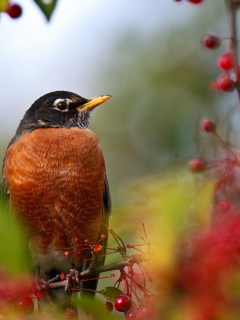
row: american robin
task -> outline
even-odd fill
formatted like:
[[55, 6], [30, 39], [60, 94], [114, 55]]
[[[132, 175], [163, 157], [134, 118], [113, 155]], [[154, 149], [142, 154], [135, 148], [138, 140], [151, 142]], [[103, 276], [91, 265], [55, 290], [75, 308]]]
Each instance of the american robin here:
[[[55, 270], [59, 272], [68, 272], [74, 264], [77, 269], [85, 268], [84, 259], [90, 252], [89, 246], [84, 245], [84, 241], [94, 244], [102, 233], [106, 233], [106, 227], [111, 209], [111, 202], [103, 155], [99, 145], [99, 140], [95, 134], [89, 130], [89, 120], [91, 111], [96, 107], [110, 98], [112, 96], [104, 95], [89, 99], [84, 98], [74, 93], [63, 91], [56, 91], [44, 95], [34, 102], [26, 112], [18, 127], [15, 135], [10, 142], [6, 152], [3, 167], [3, 174], [2, 187], [8, 195], [11, 210], [24, 230], [25, 239], [28, 244], [33, 263], [40, 268], [42, 274], [51, 274]], [[64, 248], [75, 248], [80, 243], [75, 252], [66, 257]], [[85, 284], [92, 288], [97, 285], [95, 280], [91, 285]]]

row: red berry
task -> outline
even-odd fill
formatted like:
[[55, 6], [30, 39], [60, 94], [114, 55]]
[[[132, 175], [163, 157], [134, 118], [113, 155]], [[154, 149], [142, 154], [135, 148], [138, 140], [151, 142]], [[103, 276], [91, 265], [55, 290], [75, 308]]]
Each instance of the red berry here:
[[227, 71], [233, 69], [234, 65], [234, 61], [233, 57], [231, 53], [226, 53], [222, 55], [218, 58], [217, 63], [218, 67], [222, 70]]
[[73, 320], [77, 319], [77, 315], [75, 311], [76, 310], [74, 310], [70, 308], [68, 308], [65, 313], [65, 319], [72, 320]]
[[200, 157], [195, 157], [190, 160], [188, 165], [192, 172], [196, 173], [199, 172], [203, 171], [207, 168], [207, 164], [204, 158]]
[[190, 2], [194, 4], [198, 4], [204, 1], [205, 0], [187, 0]]
[[5, 14], [6, 12], [11, 18], [15, 19], [19, 18], [22, 14], [22, 9], [20, 5], [15, 3], [9, 3], [6, 8], [5, 10]]
[[34, 308], [34, 304], [32, 300], [33, 299], [31, 299], [27, 297], [23, 297], [19, 299], [18, 299], [17, 303], [16, 301], [15, 311], [22, 314], [29, 315], [33, 312]]
[[62, 272], [60, 275], [60, 279], [62, 280], [66, 279], [66, 275]]
[[0, 297], [0, 314], [4, 316], [6, 316], [10, 315], [13, 308], [13, 304], [11, 299], [6, 297]]
[[130, 310], [125, 313], [125, 316], [127, 320], [136, 320], [134, 319], [138, 320], [139, 312], [139, 310], [137, 309], [132, 309], [134, 310]]
[[200, 128], [202, 131], [209, 132], [214, 132], [216, 128], [215, 122], [214, 124], [211, 120], [207, 119], [202, 119], [200, 122]]
[[222, 91], [229, 92], [233, 91], [235, 87], [235, 83], [230, 77], [226, 75], [223, 75], [218, 78], [217, 83], [218, 88], [222, 90]]
[[123, 294], [119, 296], [115, 299], [115, 309], [120, 312], [124, 312], [128, 311], [131, 307], [132, 305], [132, 301], [130, 297], [124, 294]]
[[102, 250], [102, 245], [101, 245], [98, 243], [94, 245], [94, 247], [93, 251], [96, 253]]
[[202, 45], [207, 48], [210, 49], [214, 50], [215, 49], [219, 48], [219, 47], [221, 43], [220, 39], [216, 36], [212, 34], [207, 34], [203, 36], [201, 40]]
[[113, 311], [113, 303], [109, 301], [107, 301], [105, 305], [108, 311], [111, 312]]

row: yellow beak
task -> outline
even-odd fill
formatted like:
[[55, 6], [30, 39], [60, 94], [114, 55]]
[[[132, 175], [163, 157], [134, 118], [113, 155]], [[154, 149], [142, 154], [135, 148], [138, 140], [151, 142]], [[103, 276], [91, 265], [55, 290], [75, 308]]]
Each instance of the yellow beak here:
[[111, 96], [109, 95], [102, 95], [92, 98], [88, 99], [88, 102], [76, 108], [77, 112], [85, 111], [86, 110], [91, 110], [93, 109], [104, 102], [111, 98]]

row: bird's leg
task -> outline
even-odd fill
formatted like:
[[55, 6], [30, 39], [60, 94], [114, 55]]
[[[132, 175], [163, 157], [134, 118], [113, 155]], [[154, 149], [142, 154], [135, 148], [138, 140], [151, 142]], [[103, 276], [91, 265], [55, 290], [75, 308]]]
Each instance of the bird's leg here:
[[67, 296], [68, 308], [74, 310], [76, 314], [77, 317], [78, 315], [78, 309], [72, 305], [72, 300], [73, 296], [75, 293], [80, 291], [79, 275], [79, 271], [75, 269], [75, 265], [73, 265], [72, 268], [69, 273], [66, 277], [65, 290]]

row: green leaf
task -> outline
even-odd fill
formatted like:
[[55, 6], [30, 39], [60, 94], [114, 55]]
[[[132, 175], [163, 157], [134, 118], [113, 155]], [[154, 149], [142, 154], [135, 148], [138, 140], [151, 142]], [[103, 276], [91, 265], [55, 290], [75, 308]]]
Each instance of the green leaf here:
[[124, 293], [119, 289], [115, 287], [105, 287], [105, 289], [103, 289], [100, 291], [98, 291], [98, 293], [105, 297], [108, 300], [114, 302], [114, 300], [120, 295]]
[[47, 20], [49, 21], [51, 17], [57, 3], [57, 0], [34, 0], [35, 2], [39, 7], [44, 14]]
[[4, 12], [6, 7], [8, 3], [8, 0], [0, 0], [0, 12]]
[[4, 266], [8, 271], [14, 274], [21, 273], [29, 270], [30, 266], [30, 257], [28, 253], [26, 245], [24, 242], [24, 237], [20, 228], [7, 208], [3, 203], [0, 203], [0, 215], [1, 219], [0, 230], [0, 241], [1, 245], [0, 250], [0, 266]]

